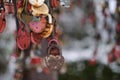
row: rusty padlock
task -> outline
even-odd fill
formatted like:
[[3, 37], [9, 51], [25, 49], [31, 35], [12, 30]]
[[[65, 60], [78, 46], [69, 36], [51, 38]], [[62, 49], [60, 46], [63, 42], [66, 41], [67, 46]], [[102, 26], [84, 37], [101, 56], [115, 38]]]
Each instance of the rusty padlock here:
[[40, 20], [36, 21], [31, 21], [29, 24], [30, 29], [35, 33], [41, 33], [45, 28], [47, 23], [45, 22], [47, 22], [45, 16], [44, 15], [40, 17]]
[[39, 44], [42, 39], [41, 35], [33, 32], [31, 32], [31, 42], [35, 44]]
[[28, 32], [25, 27], [25, 24], [21, 21], [19, 21], [20, 25], [20, 27], [17, 34], [18, 34], [17, 37], [16, 42], [17, 40], [17, 46], [22, 50], [23, 50], [27, 49], [30, 45], [30, 36]]
[[5, 12], [4, 8], [0, 8], [0, 32], [1, 34], [4, 30], [6, 26], [5, 13]]
[[14, 5], [12, 0], [8, 0], [10, 1], [8, 2], [5, 0], [4, 5], [5, 9], [5, 13], [8, 14], [14, 14], [15, 13], [14, 9]]
[[36, 7], [40, 7], [45, 1], [46, 0], [29, 0], [29, 3], [34, 6]]
[[50, 0], [50, 1], [52, 8], [58, 8], [60, 5], [60, 0]]
[[43, 4], [39, 7], [31, 6], [32, 14], [34, 16], [40, 16], [42, 14], [47, 15], [49, 13], [49, 9], [47, 5], [45, 3]]
[[41, 34], [42, 37], [45, 38], [49, 37], [53, 31], [54, 25], [53, 27], [52, 21], [52, 17], [49, 13], [48, 15], [48, 20], [49, 18], [48, 23], [49, 24], [47, 24], [45, 29], [44, 30]]
[[64, 63], [64, 57], [62, 55], [61, 50], [59, 46], [56, 42], [55, 40], [55, 43], [53, 39], [51, 44], [49, 44], [48, 51], [47, 50], [48, 54], [48, 55], [45, 59], [46, 64], [49, 69], [52, 70], [58, 70], [59, 71], [63, 65]]

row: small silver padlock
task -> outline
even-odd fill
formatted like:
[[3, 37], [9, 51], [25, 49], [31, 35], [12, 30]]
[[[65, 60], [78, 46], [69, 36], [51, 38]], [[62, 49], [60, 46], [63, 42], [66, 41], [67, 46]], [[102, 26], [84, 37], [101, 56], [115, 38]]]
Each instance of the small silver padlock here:
[[60, 0], [60, 5], [64, 7], [69, 8], [70, 6], [71, 0]]

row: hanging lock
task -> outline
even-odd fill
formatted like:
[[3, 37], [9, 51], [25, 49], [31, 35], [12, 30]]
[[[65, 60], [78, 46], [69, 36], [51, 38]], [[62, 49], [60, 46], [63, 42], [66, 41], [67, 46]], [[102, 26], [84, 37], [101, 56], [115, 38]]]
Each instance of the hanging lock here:
[[48, 23], [49, 24], [47, 24], [45, 29], [44, 30], [40, 35], [42, 36], [40, 37], [46, 38], [50, 36], [53, 31], [54, 25], [53, 27], [52, 21], [52, 17], [49, 13], [48, 16], [48, 20], [49, 18]]
[[44, 38], [46, 38], [50, 36], [53, 30], [52, 19], [52, 17], [49, 13], [48, 16], [48, 20], [49, 18], [48, 23], [45, 28], [41, 33], [37, 33], [33, 32], [31, 34], [31, 39], [32, 43], [36, 44], [40, 43], [40, 41]]
[[17, 46], [22, 50], [23, 50], [27, 49], [30, 45], [30, 36], [28, 32], [25, 28], [25, 24], [21, 21], [20, 22], [20, 27], [18, 31], [17, 38]]
[[60, 0], [60, 5], [64, 7], [69, 8], [70, 6], [71, 1], [69, 0]]
[[0, 11], [0, 32], [1, 34], [4, 30], [6, 26], [5, 13], [4, 7], [3, 9], [1, 6]]
[[45, 0], [29, 0], [29, 2], [32, 6], [39, 7], [43, 4], [44, 4]]
[[47, 50], [48, 54], [48, 55], [45, 59], [46, 64], [49, 69], [52, 70], [58, 70], [59, 71], [62, 67], [64, 63], [64, 57], [62, 55], [61, 50], [57, 42], [55, 41], [57, 40], [52, 39], [54, 40], [50, 41], [48, 48], [48, 52]]
[[41, 33], [45, 28], [47, 23], [45, 22], [47, 22], [45, 16], [43, 14], [40, 18], [40, 20], [36, 21], [31, 21], [29, 24], [30, 29], [35, 33]]
[[4, 5], [5, 9], [5, 13], [8, 14], [14, 14], [15, 13], [14, 9], [14, 5], [12, 0], [8, 0], [10, 1], [8, 2], [5, 0]]
[[41, 14], [46, 15], [49, 13], [49, 9], [47, 5], [45, 4], [43, 4], [39, 7], [31, 6], [32, 14], [34, 16], [40, 16]]

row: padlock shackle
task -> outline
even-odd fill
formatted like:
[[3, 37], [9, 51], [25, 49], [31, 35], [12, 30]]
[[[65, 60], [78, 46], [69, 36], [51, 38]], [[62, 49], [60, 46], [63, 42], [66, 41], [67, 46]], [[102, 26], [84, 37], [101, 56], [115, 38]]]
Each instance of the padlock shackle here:
[[48, 43], [48, 47], [53, 43], [51, 42], [56, 42], [54, 43], [58, 44], [58, 41], [55, 39], [53, 39], [49, 41]]
[[57, 48], [59, 52], [60, 53], [55, 55], [59, 55], [62, 56], [62, 52], [60, 46], [58, 45], [51, 45], [49, 46], [47, 51], [48, 55], [53, 55], [55, 54], [51, 54], [51, 50], [54, 48]]
[[52, 18], [51, 14], [47, 14], [48, 18], [48, 23], [51, 24], [52, 24]]

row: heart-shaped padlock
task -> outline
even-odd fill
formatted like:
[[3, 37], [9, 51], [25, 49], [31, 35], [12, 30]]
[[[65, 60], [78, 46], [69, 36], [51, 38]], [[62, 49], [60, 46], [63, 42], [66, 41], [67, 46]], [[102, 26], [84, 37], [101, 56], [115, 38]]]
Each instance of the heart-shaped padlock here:
[[64, 63], [64, 57], [63, 57], [60, 49], [57, 43], [55, 42], [57, 41], [52, 40], [51, 42], [53, 43], [49, 44], [48, 51], [48, 56], [45, 58], [46, 64], [50, 70], [60, 70]]
[[49, 9], [47, 5], [45, 4], [43, 4], [39, 7], [31, 6], [32, 14], [34, 16], [40, 16], [42, 14], [47, 15], [49, 11]]
[[50, 0], [52, 8], [53, 7], [54, 8], [58, 8], [60, 5], [60, 0]]
[[27, 30], [25, 28], [25, 24], [21, 21], [19, 21], [20, 25], [20, 27], [18, 31], [17, 40], [16, 38], [17, 42], [17, 46], [22, 50], [23, 50], [27, 49], [30, 45], [30, 35], [29, 35]]
[[4, 6], [5, 8], [5, 13], [8, 14], [14, 14], [15, 13], [14, 9], [14, 5], [12, 1], [13, 0], [9, 0], [9, 2], [8, 2], [5, 0]]
[[40, 19], [40, 21], [31, 21], [29, 24], [30, 29], [34, 32], [36, 33], [40, 33], [45, 29], [46, 25], [46, 19], [43, 15]]
[[45, 38], [49, 37], [53, 31], [53, 27], [54, 29], [52, 22], [52, 17], [49, 13], [48, 15], [48, 20], [49, 18], [48, 23], [49, 24], [47, 24], [45, 29], [44, 30], [41, 34], [42, 37]]
[[0, 32], [1, 34], [4, 30], [6, 26], [5, 13], [5, 12], [3, 8], [0, 8]]
[[33, 32], [31, 32], [31, 42], [35, 44], [39, 44], [42, 39], [41, 35]]
[[64, 63], [64, 57], [59, 55], [55, 56], [54, 55], [50, 55], [45, 58], [45, 59], [47, 67], [51, 70], [60, 70], [62, 67]]
[[29, 0], [29, 3], [34, 6], [36, 7], [40, 7], [45, 1], [46, 0]]

